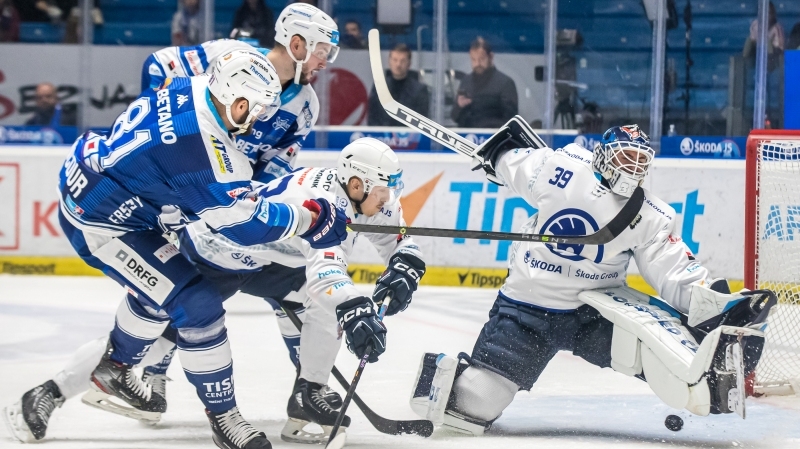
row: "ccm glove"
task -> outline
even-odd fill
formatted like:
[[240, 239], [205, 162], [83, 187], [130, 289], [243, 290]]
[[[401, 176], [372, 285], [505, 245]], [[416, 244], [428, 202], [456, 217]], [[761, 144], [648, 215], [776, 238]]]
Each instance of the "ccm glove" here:
[[376, 304], [381, 305], [386, 298], [387, 294], [391, 295], [392, 299], [387, 308], [386, 315], [393, 315], [406, 309], [410, 304], [413, 292], [415, 292], [426, 270], [426, 263], [412, 254], [400, 252], [393, 255], [387, 268], [378, 279], [372, 298]]
[[300, 237], [309, 242], [310, 246], [315, 249], [322, 249], [336, 246], [346, 239], [347, 235], [347, 218], [344, 211], [335, 207], [330, 202], [323, 198], [318, 198], [315, 200], [307, 200], [303, 203], [303, 207], [318, 214], [318, 218], [305, 233], [301, 234]]
[[378, 357], [386, 350], [386, 328], [376, 315], [373, 302], [367, 297], [362, 296], [353, 298], [337, 306], [336, 310], [339, 326], [345, 331], [347, 348], [359, 358], [363, 358], [368, 346], [372, 347], [369, 359], [370, 363], [378, 361]]

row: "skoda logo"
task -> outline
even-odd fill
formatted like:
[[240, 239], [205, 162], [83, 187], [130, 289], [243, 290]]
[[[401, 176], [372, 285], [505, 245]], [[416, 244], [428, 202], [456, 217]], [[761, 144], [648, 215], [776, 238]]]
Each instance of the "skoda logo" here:
[[[543, 233], [554, 235], [577, 236], [588, 235], [596, 232], [600, 229], [595, 219], [585, 211], [579, 209], [569, 208], [560, 211], [552, 215], [544, 224], [541, 229]], [[604, 247], [602, 245], [598, 246], [589, 246], [577, 244], [545, 244], [553, 254], [566, 259], [576, 261], [586, 259], [593, 260], [596, 264], [602, 261]]]
[[350, 143], [351, 143], [361, 138], [365, 137], [364, 133], [360, 132], [354, 132], [350, 137]]
[[682, 154], [686, 156], [690, 156], [692, 154], [693, 150], [693, 142], [691, 138], [687, 137], [685, 137], [681, 142], [680, 146], [680, 150]]
[[589, 148], [589, 144], [588, 140], [585, 136], [581, 135], [575, 136], [574, 143], [584, 148]]

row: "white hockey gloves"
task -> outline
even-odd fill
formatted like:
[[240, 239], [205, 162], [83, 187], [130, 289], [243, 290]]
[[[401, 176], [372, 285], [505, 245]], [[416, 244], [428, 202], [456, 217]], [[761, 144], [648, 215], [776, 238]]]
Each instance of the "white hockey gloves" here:
[[474, 171], [480, 168], [484, 170], [489, 181], [499, 185], [503, 185], [502, 181], [497, 177], [496, 172], [497, 161], [508, 151], [521, 148], [530, 148], [537, 149], [546, 147], [545, 143], [533, 130], [521, 116], [516, 115], [473, 152], [472, 170]]

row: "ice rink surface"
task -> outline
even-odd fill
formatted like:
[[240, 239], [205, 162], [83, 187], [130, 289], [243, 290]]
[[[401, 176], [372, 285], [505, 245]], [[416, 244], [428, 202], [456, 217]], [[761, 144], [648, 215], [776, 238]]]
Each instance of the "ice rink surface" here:
[[[347, 448], [454, 448], [463, 449], [659, 447], [712, 448], [800, 448], [800, 398], [748, 399], [748, 418], [743, 421], [736, 415], [699, 417], [664, 406], [643, 382], [605, 369], [599, 369], [567, 353], [560, 353], [550, 364], [530, 393], [522, 391], [485, 437], [469, 437], [438, 430], [431, 438], [383, 435], [374, 430], [353, 403], [349, 413], [352, 419]], [[113, 314], [122, 296], [122, 288], [107, 278], [0, 276], [0, 407], [18, 400], [24, 392], [52, 377], [61, 367], [69, 354], [84, 342], [107, 333], [113, 324]], [[425, 287], [416, 293], [410, 309], [386, 320], [388, 329], [387, 350], [379, 362], [368, 366], [357, 391], [375, 411], [391, 419], [416, 419], [407, 402], [422, 352], [470, 352], [495, 295], [492, 290]], [[262, 300], [239, 294], [226, 303], [229, 336], [233, 349], [237, 402], [244, 416], [269, 437], [275, 448], [304, 448], [279, 439], [294, 375], [272, 311]], [[43, 448], [212, 448], [211, 433], [200, 402], [176, 362], [167, 374], [174, 380], [167, 385], [169, 409], [157, 426], [148, 427], [133, 420], [86, 407], [76, 397], [54, 412]], [[356, 358], [343, 348], [336, 365], [349, 379], [356, 367]], [[682, 432], [667, 431], [663, 423], [667, 414], [678, 414], [686, 421]], [[0, 447], [20, 447], [3, 426], [0, 432]], [[332, 377], [331, 385], [345, 395]], [[364, 284], [365, 294], [372, 289]]]

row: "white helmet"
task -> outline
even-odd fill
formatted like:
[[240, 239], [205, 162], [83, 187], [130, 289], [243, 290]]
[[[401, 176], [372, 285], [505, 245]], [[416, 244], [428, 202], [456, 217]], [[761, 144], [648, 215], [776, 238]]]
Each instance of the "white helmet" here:
[[392, 204], [400, 198], [404, 186], [401, 179], [402, 171], [398, 157], [388, 145], [374, 138], [364, 137], [356, 140], [347, 145], [340, 153], [337, 164], [337, 178], [343, 189], [347, 192], [346, 186], [352, 177], [360, 178], [364, 184], [364, 196], [361, 200], [350, 199], [360, 212], [360, 205], [373, 190], [388, 190], [390, 197], [386, 204]]
[[[254, 50], [243, 50], [239, 49], [227, 53], [217, 58], [212, 70], [208, 88], [211, 94], [226, 107], [227, 120], [239, 129], [233, 133], [237, 135], [245, 133], [254, 119], [267, 120], [278, 110], [280, 103], [281, 85], [275, 69], [271, 63], [260, 53]], [[250, 111], [247, 117], [243, 123], [239, 124], [234, 121], [231, 114], [231, 107], [238, 98], [248, 99]]]
[[[309, 4], [296, 3], [288, 6], [283, 10], [277, 20], [275, 27], [275, 41], [287, 48], [289, 55], [296, 64], [295, 84], [299, 83], [303, 64], [307, 62], [312, 54], [329, 63], [333, 63], [339, 51], [339, 34], [338, 27], [331, 17], [319, 9]], [[305, 40], [307, 50], [306, 57], [301, 61], [296, 59], [289, 48], [291, 38], [295, 35], [299, 35]]]

